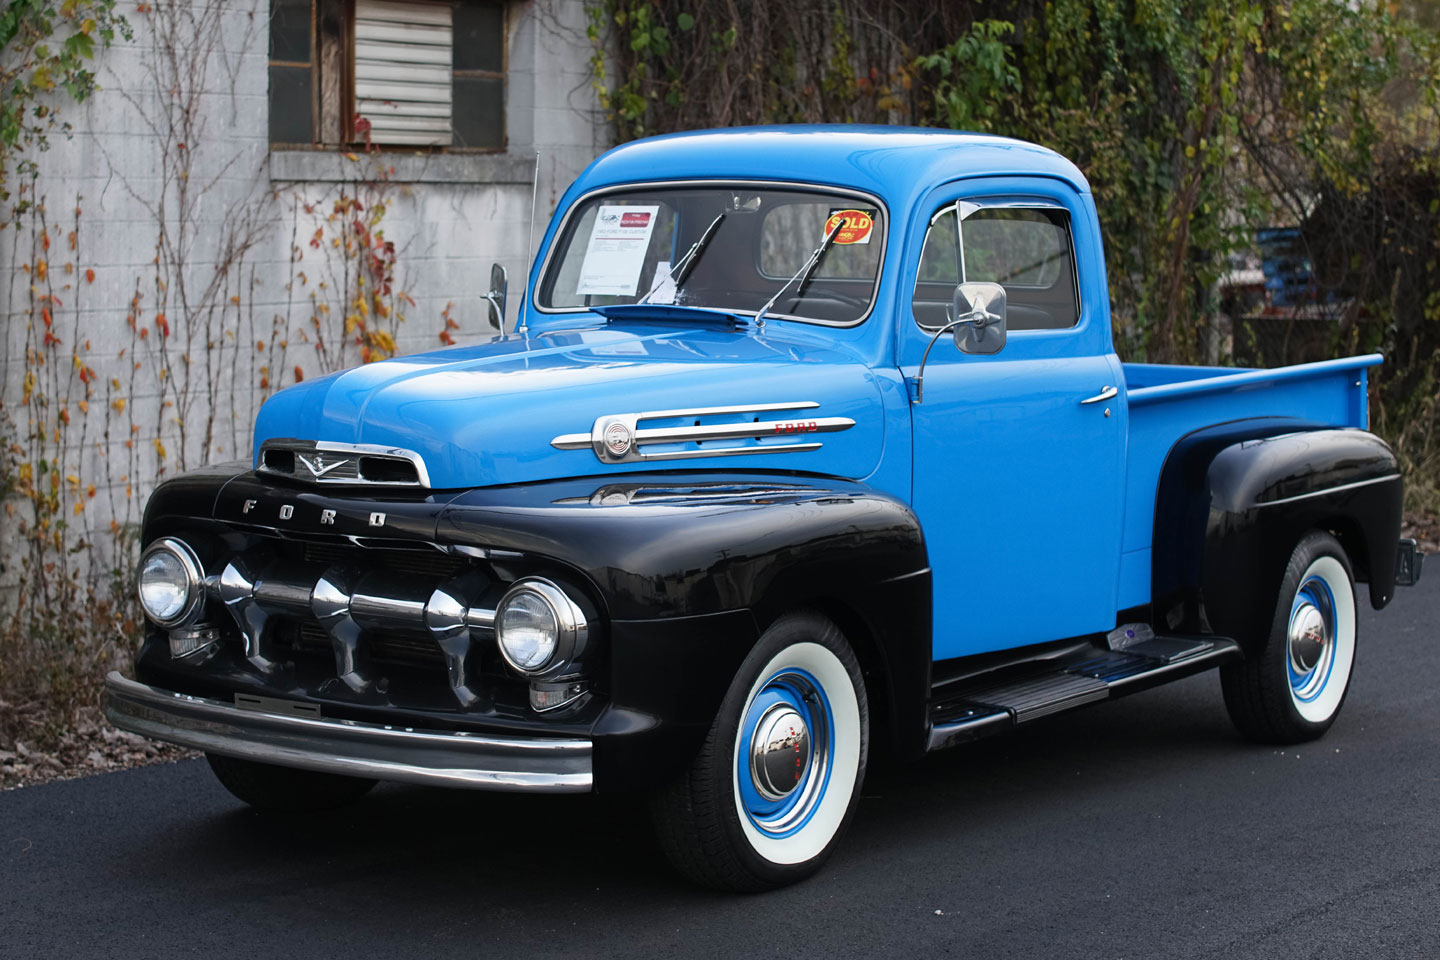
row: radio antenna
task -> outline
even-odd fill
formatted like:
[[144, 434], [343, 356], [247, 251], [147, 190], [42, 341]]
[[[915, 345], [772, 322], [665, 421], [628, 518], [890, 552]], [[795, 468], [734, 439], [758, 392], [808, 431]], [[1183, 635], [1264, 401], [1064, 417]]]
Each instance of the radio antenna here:
[[525, 262], [526, 268], [526, 280], [520, 310], [518, 332], [524, 336], [528, 337], [528, 318], [529, 286], [532, 269], [534, 220], [538, 193], [538, 182], [540, 166], [540, 155], [538, 150], [535, 156], [535, 164], [532, 185], [532, 196]]

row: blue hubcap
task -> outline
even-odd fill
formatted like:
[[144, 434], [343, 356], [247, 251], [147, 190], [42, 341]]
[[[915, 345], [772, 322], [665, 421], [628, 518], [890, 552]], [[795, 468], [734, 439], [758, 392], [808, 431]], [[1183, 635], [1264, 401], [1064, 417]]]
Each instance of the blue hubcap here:
[[777, 838], [789, 836], [803, 828], [818, 807], [828, 785], [834, 750], [833, 739], [834, 722], [830, 704], [818, 682], [807, 671], [791, 668], [777, 672], [767, 679], [748, 707], [741, 724], [736, 773], [741, 797], [742, 812], [758, 830]]
[[1335, 660], [1335, 601], [1329, 586], [1321, 577], [1311, 577], [1302, 584], [1293, 601], [1288, 630], [1288, 656], [1287, 671], [1292, 692], [1299, 701], [1313, 701], [1326, 688]]

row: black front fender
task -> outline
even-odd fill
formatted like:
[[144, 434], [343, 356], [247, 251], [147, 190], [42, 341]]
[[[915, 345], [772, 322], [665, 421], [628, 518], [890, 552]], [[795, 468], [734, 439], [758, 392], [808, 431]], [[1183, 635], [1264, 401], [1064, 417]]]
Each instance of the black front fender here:
[[[766, 626], [785, 611], [810, 606], [834, 618], [858, 650], [875, 708], [905, 752], [923, 742], [930, 659], [930, 579], [925, 545], [917, 518], [902, 501], [856, 482], [802, 477], [744, 474], [669, 474], [618, 483], [587, 479], [468, 491], [451, 502], [441, 515], [437, 539], [554, 557], [582, 572], [596, 586], [614, 626], [611, 674], [617, 704], [708, 727], [740, 662]], [[743, 612], [722, 635], [706, 635], [702, 644], [690, 627], [716, 615]]]

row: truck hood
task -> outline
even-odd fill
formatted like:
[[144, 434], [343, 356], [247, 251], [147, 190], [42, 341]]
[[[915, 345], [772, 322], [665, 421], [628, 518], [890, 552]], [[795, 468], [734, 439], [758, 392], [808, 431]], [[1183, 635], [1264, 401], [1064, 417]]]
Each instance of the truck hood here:
[[[884, 440], [880, 387], [871, 369], [845, 347], [803, 334], [698, 329], [672, 324], [614, 322], [589, 328], [552, 330], [525, 338], [511, 334], [480, 344], [378, 362], [293, 386], [270, 399], [258, 415], [255, 437], [256, 465], [263, 442], [281, 438], [399, 447], [422, 456], [433, 489], [452, 489], [644, 470], [724, 468], [802, 471], [861, 480], [878, 467]], [[670, 415], [639, 421], [631, 450], [648, 458], [617, 463], [601, 458], [587, 442], [598, 418], [659, 412]], [[731, 434], [717, 439], [662, 441], [654, 431], [699, 426]], [[740, 437], [749, 423], [764, 437]]]

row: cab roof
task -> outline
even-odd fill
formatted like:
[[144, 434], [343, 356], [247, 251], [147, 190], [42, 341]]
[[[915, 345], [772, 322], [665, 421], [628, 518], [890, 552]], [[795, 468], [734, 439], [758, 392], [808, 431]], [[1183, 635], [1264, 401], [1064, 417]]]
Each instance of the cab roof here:
[[571, 197], [600, 187], [629, 182], [690, 179], [731, 179], [797, 181], [854, 188], [874, 193], [892, 205], [908, 203], [937, 185], [960, 178], [984, 176], [1031, 175], [1058, 178], [1084, 194], [1090, 190], [1079, 168], [1053, 150], [1025, 141], [991, 135], [927, 128], [837, 124], [747, 127], [679, 133], [630, 142], [610, 150], [593, 162], [574, 184]]

